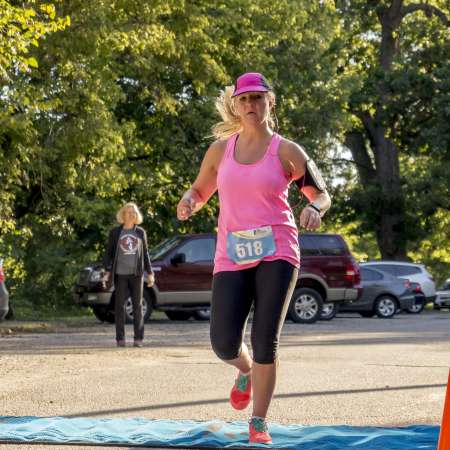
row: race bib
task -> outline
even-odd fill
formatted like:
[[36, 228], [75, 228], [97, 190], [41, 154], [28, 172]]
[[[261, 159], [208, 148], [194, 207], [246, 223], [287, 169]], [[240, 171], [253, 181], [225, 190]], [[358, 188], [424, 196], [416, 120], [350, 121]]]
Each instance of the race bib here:
[[230, 259], [237, 264], [248, 264], [258, 261], [267, 256], [273, 255], [276, 250], [275, 242], [271, 226], [263, 227], [249, 230], [229, 232], [227, 236], [227, 254]]

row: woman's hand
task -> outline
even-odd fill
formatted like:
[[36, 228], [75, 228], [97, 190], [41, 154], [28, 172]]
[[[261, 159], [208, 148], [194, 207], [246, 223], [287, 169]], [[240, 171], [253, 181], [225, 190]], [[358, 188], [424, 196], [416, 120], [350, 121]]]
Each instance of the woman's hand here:
[[105, 290], [110, 282], [111, 278], [111, 272], [107, 271], [104, 274], [102, 281], [102, 286]]
[[177, 218], [180, 220], [186, 220], [190, 217], [191, 217], [194, 212], [194, 207], [195, 209], [196, 204], [195, 200], [191, 197], [187, 198], [188, 197], [183, 197], [180, 201], [177, 206]]
[[302, 211], [300, 215], [300, 226], [308, 230], [314, 230], [319, 228], [321, 224], [321, 218], [319, 212], [308, 206], [306, 206]]
[[152, 287], [155, 283], [155, 277], [153, 273], [152, 273], [148, 275], [147, 280], [147, 285], [148, 287]]
[[180, 201], [177, 206], [177, 216], [179, 220], [186, 220], [190, 217], [201, 208], [204, 204], [199, 194], [195, 189], [191, 188], [185, 193]]

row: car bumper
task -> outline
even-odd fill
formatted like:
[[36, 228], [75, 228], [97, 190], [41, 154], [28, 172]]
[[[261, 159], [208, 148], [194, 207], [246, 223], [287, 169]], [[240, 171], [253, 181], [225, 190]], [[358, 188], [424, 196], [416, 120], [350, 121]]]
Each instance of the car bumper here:
[[334, 288], [330, 288], [328, 292], [328, 297], [326, 301], [329, 302], [347, 302], [351, 303], [357, 301], [360, 296], [362, 292], [362, 288], [350, 288], [346, 289]]
[[449, 297], [441, 298], [439, 296], [435, 299], [434, 304], [441, 307], [450, 307], [450, 299]]
[[100, 292], [94, 293], [90, 292], [86, 292], [81, 294], [76, 292], [74, 295], [74, 302], [78, 304], [83, 306], [104, 305], [109, 305], [111, 298], [111, 292]]

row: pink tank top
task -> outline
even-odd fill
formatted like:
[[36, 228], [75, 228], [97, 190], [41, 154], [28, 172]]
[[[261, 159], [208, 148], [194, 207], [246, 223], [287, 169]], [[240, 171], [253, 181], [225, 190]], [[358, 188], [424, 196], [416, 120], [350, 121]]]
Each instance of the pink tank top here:
[[225, 151], [218, 169], [217, 181], [220, 209], [218, 224], [218, 235], [215, 259], [214, 272], [242, 270], [257, 265], [260, 261], [247, 264], [237, 264], [227, 256], [227, 232], [247, 230], [267, 226], [272, 226], [276, 249], [274, 254], [264, 257], [265, 261], [284, 259], [299, 268], [300, 262], [300, 256], [298, 240], [298, 232], [292, 211], [288, 202], [288, 189], [291, 180], [287, 177], [279, 158], [279, 145], [282, 138], [274, 132], [270, 143], [263, 157], [258, 161], [252, 164], [241, 164], [236, 161], [234, 155], [236, 142], [239, 134], [232, 136], [227, 142]]

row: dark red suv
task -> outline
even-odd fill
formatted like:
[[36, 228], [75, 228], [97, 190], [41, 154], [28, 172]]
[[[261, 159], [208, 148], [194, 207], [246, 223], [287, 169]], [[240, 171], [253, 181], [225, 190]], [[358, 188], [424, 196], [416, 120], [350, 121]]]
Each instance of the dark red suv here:
[[[171, 320], [186, 320], [192, 317], [199, 320], [207, 320], [209, 316], [213, 263], [216, 241], [216, 234], [196, 234], [194, 235], [178, 235], [164, 241], [151, 250], [152, 265], [156, 276], [156, 282], [154, 288], [144, 288], [144, 310], [145, 320], [149, 319], [154, 309], [163, 310]], [[330, 319], [334, 317], [334, 305], [357, 300], [361, 291], [359, 268], [342, 237], [337, 234], [304, 233], [300, 237], [302, 260], [299, 278], [288, 313], [288, 318], [298, 323], [312, 323], [320, 319]], [[92, 307], [95, 314], [102, 321], [114, 322], [114, 288], [105, 291], [102, 284], [103, 270], [100, 265], [93, 265], [84, 268], [80, 273], [75, 289], [75, 301], [79, 304]], [[127, 320], [132, 321], [132, 306], [129, 300], [126, 307]]]

